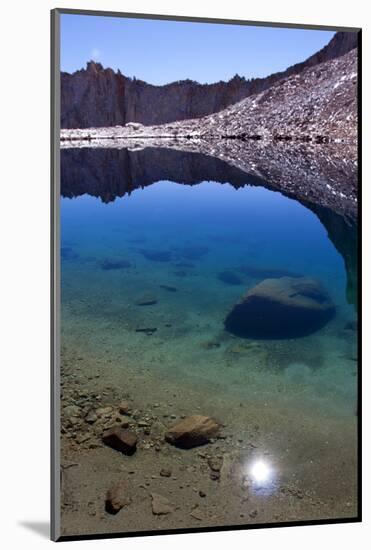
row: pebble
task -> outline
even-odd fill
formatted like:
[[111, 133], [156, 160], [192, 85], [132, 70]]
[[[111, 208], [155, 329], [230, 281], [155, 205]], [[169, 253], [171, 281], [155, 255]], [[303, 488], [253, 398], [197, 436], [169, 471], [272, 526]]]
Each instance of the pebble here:
[[172, 473], [170, 469], [164, 468], [162, 468], [160, 472], [160, 475], [163, 477], [171, 477]]
[[98, 419], [98, 417], [95, 413], [94, 410], [90, 410], [85, 417], [85, 421], [90, 424], [91, 424], [95, 423]]
[[197, 508], [195, 508], [190, 514], [192, 517], [200, 521], [204, 519], [204, 517], [201, 511]]
[[107, 406], [105, 407], [101, 407], [95, 410], [97, 416], [101, 417], [105, 416], [109, 416], [112, 413], [113, 409], [111, 406]]
[[210, 468], [213, 472], [220, 472], [221, 469], [223, 464], [223, 459], [216, 457], [209, 457], [207, 461]]
[[88, 440], [90, 439], [90, 435], [86, 433], [85, 434], [81, 434], [76, 437], [76, 442], [79, 444], [83, 443]]
[[170, 513], [174, 510], [168, 499], [165, 497], [156, 493], [151, 493], [152, 503], [152, 513], [155, 515], [165, 515]]
[[122, 401], [119, 406], [119, 410], [120, 414], [124, 415], [128, 414], [131, 408], [129, 402], [127, 401]]
[[63, 412], [66, 417], [70, 419], [74, 417], [79, 417], [81, 412], [81, 408], [75, 405], [69, 405], [63, 409]]

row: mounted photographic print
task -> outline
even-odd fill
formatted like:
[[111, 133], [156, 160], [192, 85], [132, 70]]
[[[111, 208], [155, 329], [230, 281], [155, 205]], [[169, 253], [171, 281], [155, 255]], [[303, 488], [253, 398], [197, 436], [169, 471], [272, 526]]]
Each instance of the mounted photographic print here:
[[58, 540], [360, 521], [360, 416], [358, 248], [359, 235], [358, 102], [360, 87], [360, 29], [355, 29], [56, 9], [52, 13], [52, 459], [52, 538]]

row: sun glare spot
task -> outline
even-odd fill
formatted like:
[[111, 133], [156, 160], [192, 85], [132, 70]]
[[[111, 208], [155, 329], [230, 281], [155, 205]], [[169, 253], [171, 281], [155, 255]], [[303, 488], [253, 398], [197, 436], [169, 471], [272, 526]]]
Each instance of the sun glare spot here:
[[256, 484], [263, 485], [267, 484], [271, 481], [273, 472], [271, 466], [263, 460], [257, 460], [252, 464], [249, 472], [252, 479]]

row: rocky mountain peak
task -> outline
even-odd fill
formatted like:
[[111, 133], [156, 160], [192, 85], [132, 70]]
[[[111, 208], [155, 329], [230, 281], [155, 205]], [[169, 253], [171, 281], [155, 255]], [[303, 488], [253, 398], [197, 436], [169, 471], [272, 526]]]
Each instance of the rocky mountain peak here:
[[307, 68], [341, 56], [357, 46], [358, 32], [339, 32], [334, 35], [329, 44], [303, 62], [290, 67], [285, 71], [273, 74], [264, 78], [255, 78], [248, 80], [237, 74], [227, 82], [223, 81], [211, 84], [202, 84], [188, 79], [160, 86], [150, 84], [135, 78], [129, 78], [108, 68], [104, 68], [101, 63], [92, 60], [88, 62], [86, 68], [72, 74], [61, 72], [61, 128], [72, 128], [104, 127], [118, 125], [124, 125], [128, 122], [138, 122], [145, 125], [158, 125], [176, 121], [203, 117], [220, 111], [252, 95], [265, 91], [278, 81], [295, 74], [300, 74]]
[[93, 60], [91, 60], [87, 62], [86, 67], [86, 71], [92, 73], [97, 73], [103, 71], [104, 69], [102, 64]]

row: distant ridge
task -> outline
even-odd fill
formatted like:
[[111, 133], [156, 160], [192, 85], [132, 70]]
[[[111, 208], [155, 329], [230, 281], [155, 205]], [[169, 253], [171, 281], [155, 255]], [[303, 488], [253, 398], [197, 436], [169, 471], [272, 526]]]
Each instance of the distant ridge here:
[[87, 68], [71, 73], [61, 72], [61, 128], [72, 128], [105, 127], [125, 124], [129, 122], [139, 122], [146, 125], [157, 125], [182, 120], [202, 117], [219, 111], [252, 95], [264, 91], [283, 78], [300, 73], [307, 68], [332, 59], [342, 56], [357, 46], [358, 32], [338, 32], [325, 47], [304, 61], [290, 67], [284, 71], [266, 77], [247, 80], [237, 75], [227, 82], [222, 81], [212, 84], [202, 84], [189, 80], [180, 81], [161, 86], [155, 86], [140, 80], [132, 79], [92, 61], [87, 64]]

